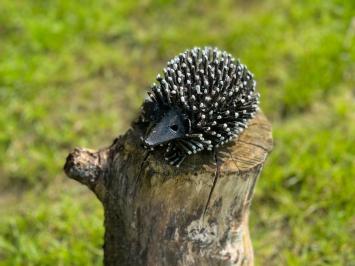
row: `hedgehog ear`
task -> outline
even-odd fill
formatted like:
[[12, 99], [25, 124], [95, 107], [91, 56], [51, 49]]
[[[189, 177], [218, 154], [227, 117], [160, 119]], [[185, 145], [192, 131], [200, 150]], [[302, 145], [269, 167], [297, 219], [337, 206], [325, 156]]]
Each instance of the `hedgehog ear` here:
[[146, 99], [143, 104], [142, 107], [142, 113], [144, 117], [146, 120], [151, 121], [155, 121], [159, 119], [159, 107], [157, 103], [148, 99]]

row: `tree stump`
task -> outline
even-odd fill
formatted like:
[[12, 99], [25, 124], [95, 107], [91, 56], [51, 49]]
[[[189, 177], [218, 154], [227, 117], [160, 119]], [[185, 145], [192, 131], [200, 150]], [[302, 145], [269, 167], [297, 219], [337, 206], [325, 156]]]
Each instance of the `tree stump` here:
[[[219, 150], [216, 163], [212, 152], [199, 153], [190, 157], [178, 168], [166, 164], [159, 154], [150, 154], [142, 148], [139, 138], [133, 127], [114, 141], [110, 147], [97, 151], [78, 148], [68, 155], [64, 169], [68, 176], [89, 187], [103, 204], [105, 220], [104, 253], [104, 265], [253, 265], [253, 252], [248, 227], [248, 212], [255, 184], [268, 154], [272, 148], [271, 125], [260, 111], [255, 118], [251, 120], [248, 127], [237, 140]], [[217, 169], [220, 173], [206, 210], [205, 209]]]

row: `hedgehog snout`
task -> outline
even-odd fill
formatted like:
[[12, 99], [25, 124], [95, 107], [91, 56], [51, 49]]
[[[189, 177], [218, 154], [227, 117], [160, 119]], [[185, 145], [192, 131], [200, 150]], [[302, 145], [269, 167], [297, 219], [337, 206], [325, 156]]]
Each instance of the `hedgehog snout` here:
[[166, 113], [158, 123], [153, 127], [144, 140], [144, 144], [149, 147], [153, 147], [159, 145], [164, 144], [177, 139], [185, 137], [187, 130], [186, 126], [184, 125], [184, 121], [181, 113], [176, 110], [171, 110]]

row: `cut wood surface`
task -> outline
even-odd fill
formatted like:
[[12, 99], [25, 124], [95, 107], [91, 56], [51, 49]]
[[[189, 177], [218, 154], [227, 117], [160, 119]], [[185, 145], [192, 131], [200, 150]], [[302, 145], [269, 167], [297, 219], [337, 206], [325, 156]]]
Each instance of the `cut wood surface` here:
[[[271, 125], [262, 113], [258, 113], [256, 117], [250, 121], [249, 126], [237, 140], [219, 150], [217, 154], [217, 165], [213, 152], [195, 154], [189, 158], [178, 168], [168, 165], [158, 153], [149, 154], [142, 146], [136, 131], [131, 129], [115, 140], [110, 147], [97, 151], [87, 149], [77, 148], [68, 156], [64, 169], [68, 176], [89, 187], [103, 204], [105, 217], [104, 258], [104, 265], [249, 265], [253, 265], [253, 253], [248, 226], [248, 214], [255, 184], [266, 158], [272, 147]], [[220, 173], [206, 211], [205, 208], [217, 169], [220, 165]]]

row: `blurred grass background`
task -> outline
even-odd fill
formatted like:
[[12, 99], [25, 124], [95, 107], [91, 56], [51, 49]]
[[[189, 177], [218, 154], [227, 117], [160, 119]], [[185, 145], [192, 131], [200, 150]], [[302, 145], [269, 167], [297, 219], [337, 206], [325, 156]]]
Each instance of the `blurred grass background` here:
[[64, 176], [62, 169], [66, 155], [75, 145], [96, 148], [109, 145], [115, 136], [124, 132], [143, 99], [146, 90], [168, 59], [188, 48], [208, 45], [217, 46], [230, 52], [241, 59], [255, 75], [262, 98], [262, 109], [273, 123], [275, 148], [268, 160], [258, 184], [251, 212], [251, 232], [258, 265], [355, 265], [355, 156], [354, 68], [355, 54], [355, 2], [351, 0], [277, 1], [204, 1], [173, 1], [153, 0], [131, 1], [22, 1], [2, 0], [0, 4], [0, 265], [100, 265], [102, 260], [103, 228], [103, 211], [98, 201], [87, 189]]

